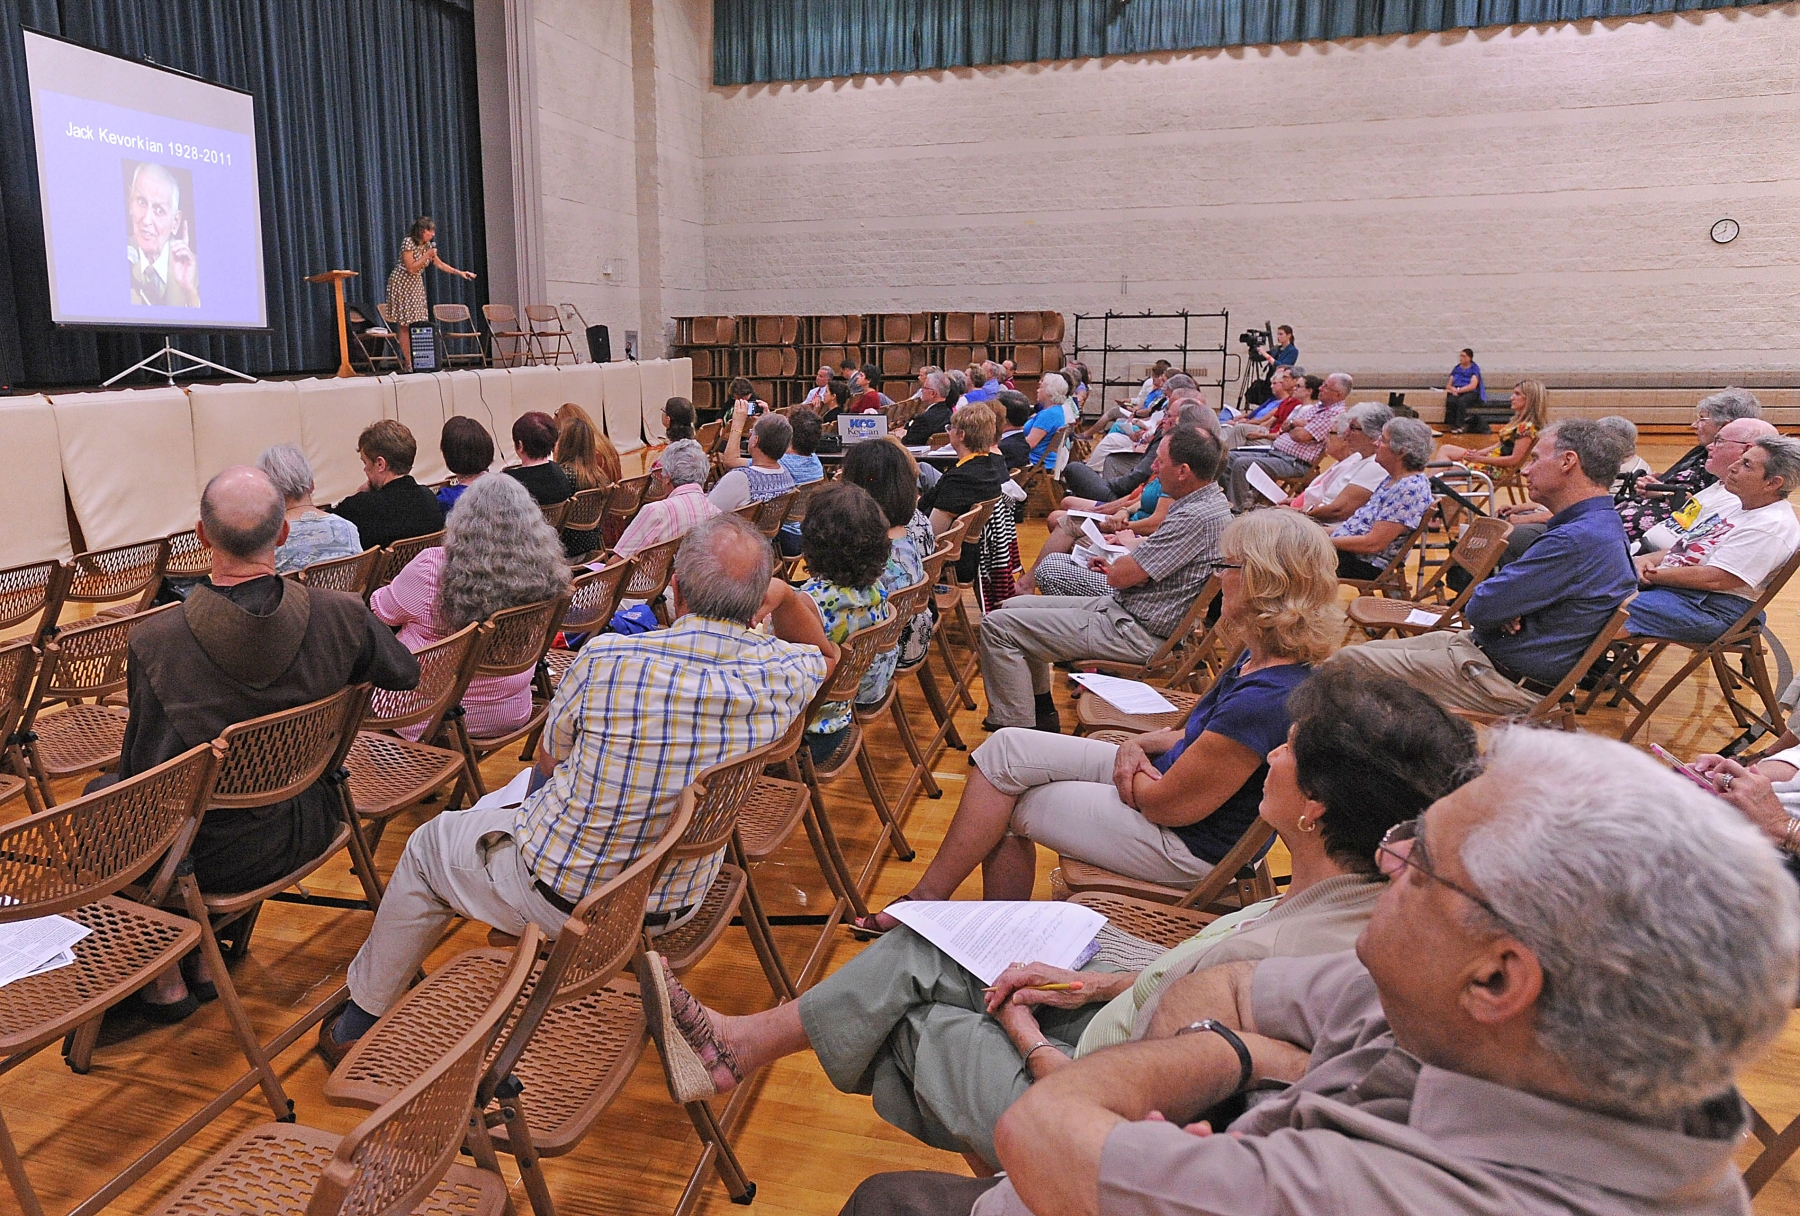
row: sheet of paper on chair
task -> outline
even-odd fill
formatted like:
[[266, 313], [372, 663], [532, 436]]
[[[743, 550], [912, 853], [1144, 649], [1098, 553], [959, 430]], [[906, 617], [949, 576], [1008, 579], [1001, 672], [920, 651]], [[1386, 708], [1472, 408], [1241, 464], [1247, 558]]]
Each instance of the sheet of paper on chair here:
[[1412, 608], [1408, 613], [1405, 619], [1405, 624], [1430, 627], [1438, 624], [1441, 618], [1440, 614]]
[[1070, 517], [1079, 520], [1093, 520], [1097, 521], [1109, 518], [1105, 513], [1080, 510], [1069, 510], [1065, 513]]
[[1113, 544], [1099, 531], [1093, 519], [1084, 519], [1081, 526], [1082, 534], [1088, 543], [1089, 547], [1102, 554], [1109, 560], [1130, 553], [1124, 546]]
[[1075, 673], [1072, 678], [1089, 691], [1097, 695], [1122, 712], [1134, 714], [1173, 713], [1177, 708], [1155, 688], [1143, 682], [1094, 673]]
[[1066, 969], [1078, 968], [1091, 954], [1091, 947], [1107, 917], [1083, 905], [1060, 901], [917, 901], [889, 904], [886, 912], [925, 938], [988, 985], [1014, 962], [1035, 962]]
[[1271, 502], [1279, 504], [1287, 501], [1289, 496], [1259, 464], [1251, 463], [1248, 467], [1247, 477], [1248, 483]]
[[64, 916], [47, 916], [0, 925], [0, 987], [45, 970], [62, 954], [92, 932], [85, 926]]

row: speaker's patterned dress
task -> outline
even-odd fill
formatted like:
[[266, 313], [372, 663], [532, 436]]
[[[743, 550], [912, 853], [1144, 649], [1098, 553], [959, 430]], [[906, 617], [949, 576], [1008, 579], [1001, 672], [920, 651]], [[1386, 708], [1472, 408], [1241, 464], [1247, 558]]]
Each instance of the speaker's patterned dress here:
[[427, 297], [421, 274], [409, 271], [405, 264], [405, 255], [410, 252], [416, 255], [422, 251], [410, 236], [403, 240], [401, 248], [402, 257], [390, 273], [387, 283], [387, 301], [395, 325], [429, 321]]

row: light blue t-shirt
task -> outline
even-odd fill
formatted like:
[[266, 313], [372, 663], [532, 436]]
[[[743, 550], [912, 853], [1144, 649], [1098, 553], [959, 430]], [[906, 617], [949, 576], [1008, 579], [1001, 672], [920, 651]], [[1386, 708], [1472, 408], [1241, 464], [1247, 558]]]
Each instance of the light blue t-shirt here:
[[357, 527], [349, 520], [339, 516], [318, 512], [289, 522], [288, 539], [276, 550], [276, 574], [285, 574], [320, 562], [357, 555], [363, 551]]
[[1045, 455], [1057, 431], [1067, 424], [1067, 416], [1063, 406], [1059, 404], [1046, 407], [1038, 411], [1026, 424], [1026, 431], [1039, 430], [1045, 433], [1030, 450], [1030, 461], [1035, 464], [1041, 461], [1046, 469], [1054, 469], [1054, 454]]
[[[823, 464], [816, 455], [805, 455], [789, 452], [781, 457], [780, 462], [792, 478], [796, 486], [822, 480], [824, 476]], [[798, 538], [801, 534], [801, 526], [797, 521], [782, 524], [781, 533]]]

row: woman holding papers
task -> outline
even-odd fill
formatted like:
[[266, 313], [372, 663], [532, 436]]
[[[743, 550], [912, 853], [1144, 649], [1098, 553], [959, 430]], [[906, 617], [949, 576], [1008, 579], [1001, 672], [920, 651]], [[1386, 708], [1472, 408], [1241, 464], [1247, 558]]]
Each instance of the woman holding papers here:
[[[659, 1043], [673, 1098], [683, 1103], [732, 1089], [752, 1071], [788, 1054], [813, 1049], [831, 1082], [844, 1092], [871, 1094], [881, 1117], [933, 1146], [964, 1153], [978, 1172], [990, 1172], [995, 1162], [991, 1133], [1001, 1114], [1036, 1079], [1086, 1053], [1145, 1035], [1168, 985], [1197, 971], [1230, 962], [1327, 953], [1351, 948], [1384, 885], [1373, 858], [1384, 834], [1476, 774], [1477, 752], [1472, 728], [1399, 680], [1324, 671], [1308, 680], [1291, 696], [1294, 724], [1287, 740], [1272, 751], [1259, 809], [1293, 855], [1292, 880], [1285, 894], [1221, 918], [1167, 953], [1112, 930], [1105, 931], [1149, 964], [1139, 972], [1095, 960], [1078, 972], [1027, 964], [1006, 968], [990, 988], [911, 928], [896, 929], [793, 1001], [746, 1017], [729, 1017], [707, 1009], [681, 987], [656, 954], [646, 956], [639, 973], [649, 1027]], [[1067, 905], [1008, 905], [1026, 928]]]

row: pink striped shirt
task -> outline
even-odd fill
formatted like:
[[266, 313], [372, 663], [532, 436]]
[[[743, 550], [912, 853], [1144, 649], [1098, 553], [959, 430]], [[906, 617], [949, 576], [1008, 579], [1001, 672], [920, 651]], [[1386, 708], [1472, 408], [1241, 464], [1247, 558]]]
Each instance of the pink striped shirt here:
[[666, 498], [645, 504], [624, 531], [614, 549], [616, 555], [630, 557], [641, 551], [683, 535], [718, 512], [708, 500], [703, 488], [696, 483], [676, 487]]
[[[449, 635], [435, 624], [435, 605], [446, 553], [443, 547], [433, 547], [416, 556], [391, 582], [374, 593], [369, 604], [376, 616], [386, 624], [400, 626], [398, 640], [415, 652]], [[532, 714], [531, 671], [514, 676], [475, 679], [462, 699], [468, 731], [477, 738], [498, 735], [522, 726]], [[412, 728], [401, 733], [415, 740], [421, 728]]]

